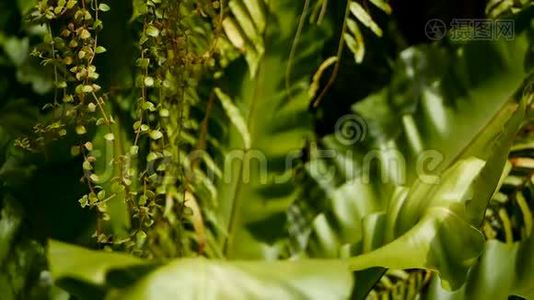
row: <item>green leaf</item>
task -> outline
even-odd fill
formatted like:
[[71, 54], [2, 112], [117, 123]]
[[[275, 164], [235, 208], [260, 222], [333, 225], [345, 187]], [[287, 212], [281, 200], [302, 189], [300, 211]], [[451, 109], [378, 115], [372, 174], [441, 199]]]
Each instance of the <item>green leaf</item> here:
[[15, 206], [11, 203], [12, 199], [6, 199], [3, 201], [7, 202], [1, 207], [0, 214], [1, 218], [0, 219], [0, 262], [4, 265], [5, 260], [9, 253], [12, 244], [16, 234], [22, 222], [22, 213], [19, 208]]
[[17, 66], [22, 66], [22, 65], [28, 57], [29, 49], [29, 39], [27, 38], [19, 39], [15, 37], [5, 38], [5, 39], [2, 43], [3, 48], [10, 60]]
[[477, 263], [473, 267], [470, 272], [467, 283], [460, 290], [452, 292], [444, 290], [439, 284], [438, 280], [433, 280], [429, 288], [427, 299], [433, 300], [448, 299], [452, 300], [485, 299], [489, 295], [496, 299], [507, 299], [513, 295], [522, 297], [528, 299], [534, 297], [534, 238], [531, 236], [525, 240], [508, 244], [495, 240], [491, 240], [486, 243], [484, 253]]
[[255, 27], [259, 32], [263, 32], [265, 29], [267, 21], [266, 20], [266, 5], [261, 1], [243, 1], [252, 20], [253, 20]]
[[232, 44], [238, 49], [242, 51], [246, 50], [245, 49], [245, 41], [242, 36], [237, 25], [233, 19], [227, 18], [223, 21], [223, 27], [227, 36]]
[[232, 102], [229, 96], [225, 94], [218, 88], [216, 87], [215, 92], [217, 96], [220, 100], [226, 113], [231, 121], [240, 133], [242, 137], [245, 149], [250, 149], [251, 143], [251, 139], [250, 134], [245, 121], [239, 110]]
[[315, 73], [310, 87], [308, 93], [309, 97], [314, 97], [319, 89], [320, 87], [322, 77], [326, 70], [331, 66], [338, 62], [338, 57], [336, 56], [332, 56], [327, 59], [321, 63], [321, 64]]
[[[409, 205], [414, 198], [423, 194], [418, 191], [424, 190], [426, 207], [419, 221], [405, 233], [381, 247], [350, 259], [351, 268], [355, 270], [362, 270], [369, 267], [382, 266], [395, 269], [426, 268], [437, 270], [441, 273], [445, 285], [449, 288], [458, 288], [465, 279], [466, 268], [475, 261], [480, 254], [484, 241], [482, 234], [464, 219], [465, 209], [461, 206], [471, 199], [473, 182], [479, 175], [485, 164], [484, 162], [475, 158], [459, 162], [449, 170], [441, 177], [439, 185], [429, 186], [423, 183], [418, 183], [408, 194], [406, 199], [397, 199]], [[399, 222], [392, 211], [385, 214], [392, 219], [392, 223]], [[386, 231], [389, 224], [386, 220]], [[393, 208], [398, 204], [392, 203]]]
[[109, 141], [113, 141], [115, 138], [114, 134], [112, 133], [108, 133], [104, 135], [105, 140]]
[[238, 0], [231, 0], [228, 5], [232, 14], [224, 19], [222, 24], [225, 32], [229, 40], [235, 47], [243, 52], [248, 63], [251, 77], [255, 77], [258, 67], [258, 65], [265, 51], [264, 40], [263, 36], [266, 26], [267, 5], [264, 0], [250, 0], [246, 1]]
[[90, 38], [91, 37], [91, 33], [86, 29], [82, 29], [79, 35], [81, 39], [85, 40], [86, 39]]
[[152, 130], [150, 133], [150, 135], [151, 139], [156, 140], [157, 140], [163, 137], [163, 133], [161, 131], [157, 130]]
[[152, 102], [148, 101], [144, 101], [146, 102], [143, 102], [142, 107], [144, 110], [148, 110], [152, 112], [156, 110], [155, 106]]
[[363, 37], [358, 26], [356, 22], [348, 18], [347, 22], [347, 26], [351, 34], [347, 33], [344, 34], [343, 37], [349, 48], [354, 55], [356, 63], [361, 63], [365, 54], [365, 46], [364, 42]]
[[351, 1], [350, 6], [350, 10], [351, 12], [362, 24], [370, 29], [378, 36], [381, 37], [382, 35], [382, 31], [378, 25], [374, 22], [372, 18], [367, 12], [359, 3], [355, 1]]
[[137, 58], [136, 65], [139, 67], [144, 69], [148, 67], [150, 64], [150, 59], [148, 58], [139, 58], [138, 60]]
[[[355, 269], [365, 269], [369, 267], [404, 268], [428, 268], [440, 272], [443, 285], [453, 289], [460, 287], [470, 266], [483, 249], [481, 235], [477, 230], [488, 202], [498, 185], [503, 167], [514, 137], [524, 119], [527, 100], [513, 97], [526, 74], [521, 67], [526, 47], [525, 35], [518, 35], [513, 42], [468, 43], [459, 50], [447, 51], [434, 46], [425, 46], [408, 49], [401, 53], [391, 84], [384, 90], [356, 103], [353, 108], [352, 125], [359, 126], [361, 136], [348, 146], [341, 125], [336, 134], [321, 140], [315, 151], [335, 151], [336, 157], [329, 159], [312, 157], [306, 168], [317, 188], [308, 192], [303, 200], [294, 204], [289, 215], [291, 232], [297, 245], [312, 257], [320, 256], [339, 257], [339, 252], [354, 256], [351, 260]], [[331, 165], [336, 166], [334, 178], [329, 180], [321, 171]], [[507, 65], [493, 66], [486, 61], [503, 61]], [[303, 215], [312, 226], [303, 226]], [[428, 82], [438, 82], [432, 87]]]
[[130, 19], [130, 22], [135, 20], [141, 16], [146, 14], [148, 11], [148, 7], [145, 0], [134, 0], [132, 1], [133, 5], [133, 11], [132, 15]]
[[[111, 287], [108, 291], [106, 299], [164, 299], [177, 298], [194, 299], [199, 297], [206, 299], [291, 299], [299, 298], [312, 299], [345, 299], [349, 297], [353, 282], [352, 275], [348, 270], [345, 262], [338, 260], [313, 260], [291, 261], [234, 261], [208, 260], [204, 258], [193, 258], [173, 260], [129, 285], [113, 286], [113, 282], [105, 281], [113, 277], [111, 273], [120, 273], [122, 269], [127, 274], [132, 274], [136, 268], [153, 264], [128, 255], [98, 251], [94, 251], [52, 240], [49, 244], [49, 258], [52, 275], [56, 281], [62, 282], [66, 279], [75, 280], [79, 286], [83, 282], [102, 287]], [[69, 289], [73, 284], [64, 287]], [[320, 275], [315, 272], [321, 270]]]
[[[307, 140], [313, 135], [311, 117], [307, 111], [310, 98], [308, 91], [310, 83], [307, 75], [319, 67], [321, 62], [322, 38], [330, 32], [325, 22], [325, 27], [306, 27], [301, 36], [303, 43], [298, 43], [292, 64], [300, 66], [299, 76], [293, 76], [288, 91], [280, 88], [286, 86], [285, 76], [289, 63], [286, 57], [291, 50], [302, 6], [294, 1], [285, 0], [269, 2], [267, 9], [270, 13], [262, 39], [270, 42], [265, 44], [264, 55], [259, 59], [254, 77], [248, 76], [242, 62], [236, 66], [237, 72], [224, 75], [220, 89], [225, 91], [244, 120], [238, 122], [245, 124], [250, 136], [250, 142], [247, 146], [243, 141], [243, 130], [239, 130], [237, 126], [232, 126], [223, 139], [222, 149], [227, 160], [218, 163], [223, 170], [223, 178], [217, 182], [218, 201], [219, 205], [217, 215], [224, 230], [218, 242], [226, 256], [230, 258], [274, 258], [283, 251], [277, 243], [287, 236], [285, 229], [285, 213], [290, 204], [297, 199], [300, 187], [298, 183], [292, 180], [293, 168], [300, 160], [299, 155]], [[292, 166], [285, 167], [285, 158], [294, 158]], [[250, 70], [250, 61], [246, 60]], [[244, 33], [240, 36], [248, 38]]]
[[34, 0], [17, 0], [17, 4], [19, 9], [21, 13], [21, 15], [26, 15], [31, 9], [35, 4]]
[[392, 12], [391, 6], [385, 1], [383, 0], [370, 0], [371, 3], [383, 11], [387, 14], [391, 14]]
[[56, 280], [67, 278], [72, 278], [84, 281], [98, 285], [104, 284], [107, 272], [112, 269], [134, 266], [146, 263], [142, 260], [135, 257], [122, 254], [93, 251], [50, 239], [49, 244], [48, 257], [50, 264], [50, 270], [53, 278]]
[[24, 211], [20, 205], [21, 201], [12, 197], [9, 192], [2, 192], [0, 201], [1, 205], [0, 210], [0, 289], [2, 294], [2, 298], [8, 299], [25, 298], [31, 298], [32, 295], [40, 294], [45, 295], [48, 291], [48, 286], [40, 285], [38, 278], [34, 275], [38, 274], [46, 269], [46, 260], [44, 252], [44, 247], [36, 241], [31, 239], [26, 233], [24, 224], [27, 217], [24, 216]]
[[69, 9], [71, 9], [79, 2], [76, 0], [68, 0], [66, 7]]
[[95, 53], [98, 54], [100, 54], [105, 52], [107, 51], [106, 48], [102, 47], [103, 46], [99, 46], [95, 49]]
[[108, 5], [104, 3], [100, 3], [98, 8], [99, 8], [100, 11], [106, 12], [110, 10], [110, 9], [109, 5]]
[[143, 82], [146, 87], [150, 87], [154, 86], [154, 82], [155, 83], [153, 78], [149, 76], [145, 77]]
[[89, 171], [93, 169], [93, 168], [90, 162], [86, 160], [85, 160], [82, 165], [84, 170]]
[[[239, 25], [246, 37], [252, 41], [258, 39], [258, 32], [255, 27], [254, 22], [245, 5], [242, 0], [231, 0], [228, 4], [233, 15], [234, 15], [235, 19]], [[251, 0], [251, 2], [261, 2], [261, 0]]]
[[130, 151], [130, 155], [135, 156], [137, 155], [139, 150], [139, 146], [131, 146]]
[[[186, 299], [192, 299], [200, 297], [204, 299], [293, 299], [297, 298], [310, 299], [345, 299], [349, 297], [352, 284], [352, 277], [343, 262], [334, 260], [300, 261], [290, 262], [286, 261], [268, 262], [257, 261], [245, 262], [227, 262], [200, 258], [176, 260], [152, 273], [131, 287], [111, 294], [108, 299], [167, 299], [179, 297]], [[320, 285], [314, 282], [319, 279]], [[320, 275], [315, 272], [321, 270]]]
[[92, 93], [94, 90], [93, 86], [89, 85], [84, 85], [82, 88], [82, 92], [85, 93]]
[[158, 37], [160, 33], [160, 30], [153, 25], [149, 25], [148, 27], [147, 25], [146, 31], [145, 29], [146, 34], [152, 37]]
[[[107, 234], [112, 234], [118, 239], [122, 239], [128, 236], [128, 230], [130, 227], [130, 218], [125, 198], [125, 190], [113, 188], [117, 182], [116, 178], [124, 178], [124, 170], [121, 164], [114, 163], [130, 152], [131, 142], [127, 139], [130, 129], [121, 127], [119, 121], [106, 126], [99, 126], [93, 139], [92, 143], [94, 148], [100, 151], [94, 153], [96, 160], [93, 165], [95, 174], [99, 176], [99, 186], [108, 193], [109, 200], [106, 201], [107, 209], [106, 213], [110, 215], [110, 220], [104, 223], [101, 230]], [[128, 174], [133, 177], [137, 175], [136, 158], [131, 158], [131, 164], [128, 168]], [[130, 187], [135, 188], [136, 184]]]

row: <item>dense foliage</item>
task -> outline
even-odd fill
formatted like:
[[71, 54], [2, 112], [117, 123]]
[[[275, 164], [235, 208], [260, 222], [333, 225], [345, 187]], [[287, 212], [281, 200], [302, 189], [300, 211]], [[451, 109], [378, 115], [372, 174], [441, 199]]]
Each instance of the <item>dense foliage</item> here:
[[[534, 298], [534, 88], [534, 6], [528, 1], [475, 1], [456, 8], [428, 1], [414, 9], [404, 2], [345, 0], [143, 0], [121, 1], [81, 0], [15, 0], [0, 2], [0, 299], [418, 299], [506, 299], [510, 297]], [[457, 19], [512, 24], [511, 36], [495, 34], [490, 39], [457, 38], [462, 28], [449, 28], [449, 34], [436, 39], [427, 21], [455, 24]], [[416, 19], [406, 18], [406, 11], [422, 12]]]

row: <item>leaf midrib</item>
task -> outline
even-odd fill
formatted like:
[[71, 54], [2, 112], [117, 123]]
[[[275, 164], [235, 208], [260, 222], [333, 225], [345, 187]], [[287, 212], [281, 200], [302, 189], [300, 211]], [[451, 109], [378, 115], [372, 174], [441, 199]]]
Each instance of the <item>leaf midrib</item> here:
[[[232, 248], [232, 244], [235, 237], [236, 227], [238, 223], [238, 212], [241, 200], [242, 184], [241, 185], [243, 174], [243, 162], [240, 162], [239, 167], [239, 172], [233, 194], [231, 198], [231, 202], [230, 219], [228, 223], [227, 236], [223, 250], [224, 257], [228, 257], [228, 251]], [[260, 92], [260, 86], [263, 80], [264, 75], [262, 71], [265, 58], [265, 54], [264, 54], [259, 61], [256, 75], [253, 82], [253, 98], [251, 101], [250, 111], [246, 118], [249, 132], [253, 132], [255, 118], [254, 117]], [[270, 9], [267, 9], [265, 26], [264, 31], [262, 34], [262, 40], [265, 41], [268, 30], [270, 26], [270, 22], [269, 21], [271, 17]], [[251, 134], [251, 148], [256, 140], [255, 135]], [[246, 155], [250, 149], [244, 147], [244, 155]], [[265, 53], [268, 53], [266, 49]]]

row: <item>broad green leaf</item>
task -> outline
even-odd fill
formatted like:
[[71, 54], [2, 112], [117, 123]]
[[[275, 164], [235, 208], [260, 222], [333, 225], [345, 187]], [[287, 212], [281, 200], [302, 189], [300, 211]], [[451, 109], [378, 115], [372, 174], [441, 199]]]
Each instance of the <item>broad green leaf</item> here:
[[99, 285], [105, 284], [106, 273], [112, 269], [131, 267], [147, 263], [142, 260], [128, 255], [116, 253], [109, 253], [89, 250], [84, 248], [53, 240], [49, 240], [49, 244], [48, 257], [50, 265], [50, 269], [52, 276], [56, 281], [65, 278], [72, 278]]
[[[83, 282], [102, 287], [107, 295], [106, 299], [170, 299], [174, 298], [197, 299], [347, 299], [352, 289], [353, 279], [345, 262], [341, 260], [313, 260], [268, 262], [264, 261], [232, 261], [210, 260], [203, 258], [190, 258], [174, 260], [147, 274], [138, 281], [118, 285], [111, 279], [122, 274], [127, 275], [129, 270], [133, 273], [135, 267], [152, 264], [148, 261], [144, 261], [125, 254], [121, 254], [90, 250], [56, 241], [49, 241], [49, 258], [53, 279], [61, 281], [68, 279], [78, 281], [79, 286]], [[317, 275], [316, 270], [321, 270], [321, 275]]]
[[[267, 262], [263, 261], [239, 262], [228, 262], [199, 258], [176, 260], [156, 270], [131, 287], [110, 294], [108, 299], [170, 299], [174, 298], [193, 299], [336, 299], [348, 299], [352, 287], [352, 276], [343, 262], [334, 260], [288, 261]], [[319, 275], [316, 270], [322, 270]]]
[[[444, 291], [435, 280], [431, 284], [425, 299], [486, 299], [488, 294], [497, 299], [506, 299], [513, 295], [528, 298], [534, 297], [534, 246], [532, 234], [532, 213], [530, 208], [532, 197], [525, 197], [531, 189], [529, 174], [523, 174], [521, 170], [530, 169], [527, 163], [531, 153], [532, 146], [528, 141], [532, 138], [527, 131], [522, 131], [520, 136], [516, 139], [506, 167], [502, 174], [498, 188], [487, 210], [483, 228], [488, 240], [485, 245], [484, 253], [470, 270], [467, 281], [460, 290], [452, 292]], [[501, 226], [494, 228], [492, 222], [492, 217], [495, 213], [499, 215]], [[522, 183], [518, 186], [513, 185], [512, 178], [520, 178]], [[520, 234], [514, 236], [512, 227], [518, 227]], [[499, 237], [499, 231], [504, 233], [503, 242], [495, 239]], [[517, 206], [517, 210], [506, 212], [505, 208]], [[525, 97], [532, 97], [531, 91], [526, 90]], [[530, 120], [524, 124], [522, 128], [529, 128]], [[513, 223], [509, 221], [506, 225], [504, 219], [513, 219]], [[529, 182], [524, 186], [523, 181]], [[505, 217], [501, 214], [504, 210]], [[514, 241], [517, 237], [520, 240]]]
[[[474, 191], [471, 188], [486, 163], [478, 159], [472, 158], [460, 162], [442, 175], [439, 185], [423, 187], [417, 186], [408, 195], [404, 203], [410, 203], [413, 194], [417, 195], [418, 190], [425, 189], [425, 201], [426, 209], [419, 221], [412, 228], [389, 243], [373, 251], [364, 249], [364, 253], [351, 259], [350, 264], [351, 268], [357, 270], [381, 266], [397, 269], [418, 268], [429, 268], [440, 272], [448, 288], [453, 287], [459, 287], [463, 281], [466, 270], [480, 254], [484, 240], [482, 234], [474, 227], [464, 220], [465, 208], [465, 202], [469, 201]], [[396, 217], [393, 213], [387, 212], [387, 217]]]
[[491, 240], [486, 243], [484, 253], [476, 264], [472, 267], [465, 285], [457, 291], [452, 292], [444, 290], [435, 279], [431, 284], [429, 290], [426, 294], [425, 299], [434, 300], [440, 300], [444, 299], [453, 300], [466, 300], [468, 299], [479, 300], [487, 299], [489, 294], [494, 299], [508, 299], [508, 297], [513, 295], [522, 297], [528, 299], [534, 297], [534, 238], [531, 236], [525, 240], [508, 244], [495, 240]]
[[[303, 249], [310, 257], [337, 257], [352, 254], [354, 269], [365, 269], [369, 267], [404, 268], [428, 268], [439, 272], [445, 286], [455, 289], [461, 285], [470, 266], [483, 249], [481, 235], [476, 228], [480, 225], [485, 207], [496, 188], [514, 136], [525, 117], [527, 99], [514, 96], [526, 74], [521, 67], [527, 45], [525, 34], [518, 34], [513, 42], [468, 43], [451, 51], [432, 46], [409, 48], [401, 54], [390, 86], [354, 105], [353, 126], [359, 127], [360, 139], [354, 139], [349, 147], [340, 126], [336, 134], [322, 139], [315, 151], [320, 154], [332, 151], [337, 154], [328, 158], [313, 156], [306, 169], [320, 190], [312, 191], [301, 201], [294, 204], [289, 212], [290, 228], [298, 249]], [[306, 228], [306, 220], [312, 224], [312, 232], [298, 228]], [[455, 190], [455, 182], [464, 184], [461, 190]], [[496, 66], [486, 61], [501, 61]]]

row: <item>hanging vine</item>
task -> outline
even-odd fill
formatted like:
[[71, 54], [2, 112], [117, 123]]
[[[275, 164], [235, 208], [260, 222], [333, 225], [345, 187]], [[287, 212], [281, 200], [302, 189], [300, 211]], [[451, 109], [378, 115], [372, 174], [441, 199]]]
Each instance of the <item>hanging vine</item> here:
[[[43, 26], [47, 29], [42, 44], [33, 50], [32, 55], [40, 59], [43, 66], [49, 67], [53, 70], [55, 86], [53, 102], [46, 105], [43, 109], [52, 111], [53, 116], [52, 121], [36, 124], [34, 130], [36, 135], [34, 139], [24, 138], [19, 140], [17, 144], [27, 149], [32, 149], [43, 146], [50, 141], [67, 135], [69, 130], [73, 128], [77, 136], [78, 143], [72, 147], [71, 154], [84, 156], [83, 165], [84, 175], [82, 180], [88, 184], [89, 193], [80, 199], [80, 203], [83, 207], [87, 206], [96, 209], [99, 219], [106, 221], [109, 217], [106, 212], [106, 202], [114, 196], [106, 197], [106, 193], [97, 184], [99, 178], [92, 171], [96, 158], [89, 153], [93, 150], [93, 146], [88, 135], [88, 127], [97, 126], [104, 126], [108, 131], [106, 139], [110, 140], [114, 139], [111, 127], [114, 122], [112, 115], [108, 112], [106, 98], [97, 82], [99, 75], [94, 63], [97, 55], [106, 52], [105, 48], [98, 44], [98, 34], [103, 28], [103, 23], [100, 18], [100, 13], [109, 11], [110, 7], [104, 3], [100, 3], [96, 0], [68, 0], [47, 1], [43, 0], [38, 2], [30, 14], [30, 21]], [[97, 236], [100, 236], [100, 221], [97, 225]]]
[[186, 154], [193, 149], [187, 142], [188, 131], [195, 131], [199, 128], [189, 124], [191, 106], [197, 105], [202, 101], [197, 94], [197, 84], [206, 70], [214, 66], [213, 58], [216, 43], [217, 21], [220, 14], [220, 2], [204, 1], [184, 1], [172, 2], [156, 0], [147, 0], [139, 10], [145, 12], [137, 18], [143, 23], [138, 44], [139, 54], [136, 64], [138, 71], [136, 82], [139, 92], [139, 96], [134, 114], [136, 120], [133, 125], [134, 141], [129, 153], [132, 160], [141, 152], [146, 154], [146, 161], [139, 161], [138, 190], [132, 193], [134, 199], [128, 199], [132, 210], [132, 227], [131, 238], [135, 237], [135, 245], [131, 241], [128, 245], [133, 252], [143, 256], [150, 256], [157, 251], [159, 256], [171, 257], [184, 255], [183, 250], [192, 247], [184, 247], [182, 243], [188, 243], [188, 236], [184, 229], [184, 223], [195, 222], [187, 219], [201, 218], [195, 204], [194, 189], [185, 174], [188, 162], [184, 161]]
[[[35, 125], [35, 139], [23, 138], [18, 140], [18, 145], [29, 150], [44, 146], [51, 141], [66, 136], [70, 128], [74, 128], [79, 141], [71, 150], [72, 154], [83, 156], [83, 180], [88, 185], [88, 193], [79, 200], [80, 206], [94, 209], [97, 214], [97, 224], [94, 236], [100, 244], [128, 251], [143, 257], [172, 257], [184, 255], [183, 250], [193, 248], [182, 245], [194, 240], [200, 253], [204, 247], [202, 217], [196, 198], [195, 178], [185, 173], [194, 173], [199, 163], [188, 161], [188, 152], [202, 149], [206, 143], [209, 109], [203, 118], [201, 126], [191, 118], [191, 108], [213, 100], [211, 95], [205, 99], [198, 94], [197, 83], [208, 75], [207, 70], [215, 70], [216, 45], [220, 36], [224, 10], [221, 2], [208, 0], [201, 1], [183, 0], [179, 1], [147, 0], [136, 4], [134, 17], [141, 25], [138, 44], [139, 54], [136, 65], [138, 71], [135, 80], [138, 96], [133, 114], [132, 147], [125, 153], [115, 153], [105, 164], [118, 171], [106, 187], [94, 170], [97, 158], [93, 153], [98, 150], [88, 136], [88, 129], [101, 126], [106, 132], [103, 136], [113, 149], [117, 148], [113, 126], [115, 121], [98, 81], [99, 76], [94, 62], [97, 55], [107, 50], [98, 43], [98, 33], [104, 28], [99, 14], [110, 10], [109, 6], [96, 0], [63, 0], [51, 1], [41, 0], [29, 14], [31, 22], [45, 26], [47, 31], [42, 44], [33, 51], [32, 55], [40, 59], [43, 65], [52, 69], [55, 82], [54, 100], [43, 108], [53, 111], [53, 121]], [[131, 226], [127, 237], [117, 235], [104, 224], [110, 219], [107, 202], [112, 199], [125, 202]], [[194, 229], [184, 229], [188, 224], [193, 224]]]

